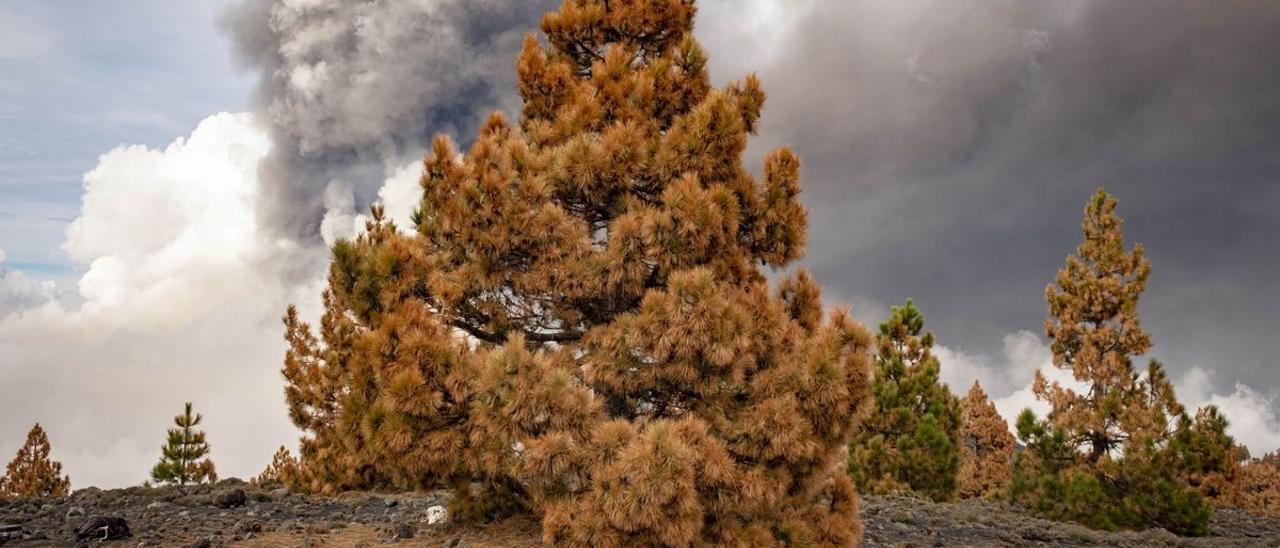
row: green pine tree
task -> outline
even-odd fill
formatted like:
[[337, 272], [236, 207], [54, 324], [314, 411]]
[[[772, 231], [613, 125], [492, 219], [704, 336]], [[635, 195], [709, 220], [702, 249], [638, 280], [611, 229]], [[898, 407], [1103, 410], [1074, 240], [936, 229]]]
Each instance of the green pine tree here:
[[168, 430], [166, 443], [162, 448], [161, 460], [152, 468], [151, 477], [155, 482], [182, 485], [190, 483], [215, 482], [217, 478], [214, 463], [207, 456], [211, 450], [204, 432], [194, 429], [202, 422], [202, 415], [193, 412], [193, 404], [187, 401], [183, 413], [174, 417], [175, 427]]
[[1169, 441], [1169, 449], [1162, 465], [1163, 469], [1176, 471], [1179, 478], [1198, 491], [1213, 504], [1219, 506], [1230, 506], [1237, 497], [1238, 485], [1236, 479], [1241, 461], [1239, 447], [1227, 432], [1229, 422], [1215, 405], [1208, 405], [1198, 410], [1194, 418], [1184, 414], [1178, 418], [1178, 426]]
[[940, 364], [931, 351], [934, 341], [933, 333], [923, 330], [924, 317], [910, 299], [904, 306], [893, 307], [890, 318], [879, 326], [878, 345], [873, 391], [875, 402], [869, 418], [853, 438], [848, 469], [860, 492], [874, 494], [905, 490], [916, 491], [938, 501], [955, 499], [957, 489], [957, 474], [961, 461], [959, 438], [961, 425], [959, 401], [939, 379]]

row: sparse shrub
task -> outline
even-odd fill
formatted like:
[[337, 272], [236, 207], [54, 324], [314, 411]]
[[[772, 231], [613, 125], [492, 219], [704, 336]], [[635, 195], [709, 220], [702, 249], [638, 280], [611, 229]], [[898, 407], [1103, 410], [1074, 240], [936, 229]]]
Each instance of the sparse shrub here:
[[299, 472], [297, 459], [282, 445], [274, 454], [271, 463], [256, 477], [252, 479], [251, 483], [260, 487], [271, 488], [291, 485], [295, 482]]
[[1052, 341], [1054, 365], [1071, 371], [1081, 390], [1048, 383], [1039, 371], [1032, 386], [1037, 397], [1049, 403], [1052, 411], [1041, 421], [1028, 409], [1018, 418], [1017, 431], [1026, 449], [1015, 457], [1011, 495], [1044, 515], [1103, 529], [1161, 527], [1181, 535], [1205, 535], [1211, 510], [1200, 488], [1212, 492], [1219, 476], [1228, 473], [1229, 460], [1222, 457], [1234, 447], [1215, 408], [1203, 410], [1194, 421], [1186, 416], [1161, 365], [1153, 360], [1143, 375], [1135, 371], [1131, 359], [1147, 351], [1152, 343], [1138, 323], [1137, 303], [1151, 269], [1140, 244], [1130, 251], [1125, 248], [1115, 199], [1100, 189], [1085, 206], [1084, 241], [1045, 291], [1050, 311], [1044, 328]]
[[404, 234], [375, 207], [366, 235], [335, 245], [319, 338], [291, 309], [285, 318], [289, 349], [284, 366], [291, 417], [304, 431], [299, 468], [309, 490], [327, 492], [354, 488], [456, 486], [455, 515], [484, 519], [525, 508], [544, 514], [544, 541], [564, 544], [853, 544], [860, 538], [856, 495], [842, 468], [848, 440], [866, 405], [870, 371], [870, 335], [842, 311], [824, 318], [817, 284], [803, 271], [770, 291], [761, 267], [782, 268], [802, 255], [807, 215], [799, 200], [799, 159], [785, 148], [766, 157], [761, 181], [744, 169], [740, 158], [765, 98], [754, 76], [724, 89], [711, 89], [705, 56], [692, 35], [692, 0], [569, 0], [542, 21], [548, 47], [529, 37], [516, 63], [525, 108], [517, 127], [495, 113], [463, 155], [441, 136], [424, 162], [423, 195], [412, 235]]
[[193, 412], [193, 403], [187, 402], [184, 408], [184, 412], [174, 417], [175, 427], [168, 430], [166, 443], [162, 448], [161, 460], [152, 468], [151, 477], [154, 482], [182, 485], [190, 483], [217, 482], [217, 475], [213, 461], [206, 456], [211, 452], [204, 432], [195, 429], [202, 422], [202, 415]]
[[849, 472], [861, 492], [881, 494], [903, 490], [916, 491], [936, 501], [955, 499], [957, 488], [957, 472], [960, 465], [960, 402], [939, 379], [940, 364], [931, 351], [934, 340], [933, 333], [923, 331], [924, 317], [910, 299], [903, 306], [892, 308], [891, 317], [879, 326], [878, 346], [872, 390], [874, 401], [869, 417], [855, 434], [850, 447]]
[[957, 476], [960, 497], [965, 498], [981, 497], [986, 498], [998, 497], [1006, 491], [1011, 480], [1010, 469], [1015, 442], [1007, 424], [976, 380], [969, 392], [961, 401], [961, 438], [962, 461]]
[[70, 479], [61, 473], [61, 463], [50, 459], [51, 445], [43, 428], [37, 422], [29, 432], [24, 444], [7, 467], [4, 476], [0, 476], [0, 499], [58, 496], [66, 496], [70, 488]]

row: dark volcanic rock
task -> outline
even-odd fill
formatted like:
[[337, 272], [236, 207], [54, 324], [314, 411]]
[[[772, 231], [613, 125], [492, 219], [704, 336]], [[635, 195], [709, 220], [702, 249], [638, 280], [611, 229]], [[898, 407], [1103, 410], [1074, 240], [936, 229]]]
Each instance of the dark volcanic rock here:
[[6, 524], [0, 523], [0, 545], [6, 544], [9, 541], [22, 539], [24, 532], [21, 525], [13, 524]]
[[239, 507], [244, 505], [246, 501], [246, 495], [244, 489], [235, 488], [217, 493], [214, 497], [213, 501], [215, 506], [226, 509]]
[[1197, 547], [1280, 546], [1280, 520], [1256, 516], [1236, 510], [1216, 509], [1210, 524], [1209, 536], [1197, 538], [1178, 537], [1163, 529], [1111, 533], [1092, 530], [1079, 525], [1041, 519], [1014, 505], [982, 500], [968, 500], [951, 503], [936, 503], [907, 495], [863, 497], [861, 515], [866, 529], [864, 544], [868, 546], [1103, 546], [1136, 547], [1180, 546]]
[[399, 522], [391, 525], [388, 530], [391, 540], [413, 539], [415, 531], [413, 526], [404, 522]]

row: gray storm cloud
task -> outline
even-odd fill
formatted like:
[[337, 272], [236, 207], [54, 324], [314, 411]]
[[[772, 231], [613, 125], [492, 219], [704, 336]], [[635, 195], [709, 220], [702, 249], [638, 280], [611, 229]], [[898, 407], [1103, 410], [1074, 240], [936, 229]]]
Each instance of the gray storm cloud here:
[[[804, 199], [812, 206], [809, 264], [834, 297], [890, 304], [914, 296], [945, 344], [998, 356], [1005, 334], [1038, 329], [1044, 315], [1042, 289], [1076, 243], [1083, 200], [1099, 185], [1118, 194], [1130, 239], [1145, 243], [1155, 269], [1143, 306], [1145, 322], [1156, 338], [1155, 352], [1177, 373], [1199, 365], [1217, 370], [1221, 389], [1237, 381], [1265, 387], [1277, 385], [1270, 340], [1280, 299], [1270, 274], [1280, 267], [1280, 159], [1280, 56], [1280, 6], [1269, 2], [1135, 1], [1131, 2], [919, 1], [701, 1], [698, 34], [709, 47], [714, 75], [725, 81], [758, 70], [771, 97], [749, 158], [786, 143], [805, 158]], [[523, 36], [556, 1], [448, 0], [428, 1], [242, 0], [223, 17], [240, 61], [262, 75], [258, 109], [269, 124], [274, 148], [259, 170], [264, 190], [257, 216], [277, 236], [316, 241], [330, 191], [352, 192], [355, 209], [363, 212], [388, 173], [420, 155], [432, 133], [443, 131], [464, 139], [490, 109], [515, 110], [513, 56]]]
[[921, 1], [853, 1], [800, 3], [794, 29], [773, 44], [767, 64], [731, 59], [732, 66], [758, 69], [769, 96], [761, 135], [749, 157], [778, 144], [792, 145], [807, 163], [801, 187], [812, 212], [809, 263], [830, 293], [891, 303], [914, 296], [943, 343], [997, 355], [1003, 335], [1023, 329], [1037, 332], [1044, 317], [1043, 289], [1077, 243], [1083, 202], [1100, 185], [1118, 195], [1128, 238], [1145, 244], [1154, 270], [1143, 304], [1144, 322], [1155, 338], [1155, 354], [1177, 373], [1197, 365], [1217, 370], [1220, 382], [1240, 381], [1263, 387], [1277, 386], [1276, 360], [1271, 349], [1280, 294], [1272, 280], [1280, 262], [1280, 152], [1280, 55], [1280, 5], [1273, 2], [1132, 1], [1126, 2]]
[[262, 75], [257, 97], [259, 112], [268, 124], [274, 147], [259, 169], [265, 194], [257, 212], [264, 227], [281, 237], [318, 243], [327, 191], [353, 192], [358, 210], [365, 210], [387, 175], [423, 154], [427, 142], [437, 131], [465, 136], [493, 109], [515, 110], [519, 103], [515, 92], [513, 59], [526, 33], [536, 30], [540, 17], [554, 1], [452, 0], [244, 0], [230, 7], [221, 20], [242, 65]]

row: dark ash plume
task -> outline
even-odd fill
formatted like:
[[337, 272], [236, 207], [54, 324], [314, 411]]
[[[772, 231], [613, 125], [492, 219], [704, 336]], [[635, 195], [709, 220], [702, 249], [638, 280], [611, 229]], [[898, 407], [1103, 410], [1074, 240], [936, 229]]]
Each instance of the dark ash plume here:
[[[1083, 202], [1101, 185], [1118, 197], [1128, 239], [1144, 243], [1154, 271], [1142, 304], [1144, 325], [1157, 341], [1152, 356], [1166, 360], [1175, 377], [1195, 364], [1231, 364], [1236, 379], [1253, 386], [1275, 386], [1274, 317], [1280, 301], [1274, 274], [1280, 267], [1280, 154], [1280, 56], [1264, 53], [1280, 50], [1280, 4], [1273, 2], [1206, 2], [1194, 0], [1027, 2], [1012, 0], [834, 1], [772, 0], [775, 4], [810, 8], [771, 46], [769, 63], [737, 62], [757, 69], [769, 96], [754, 154], [780, 144], [792, 145], [805, 162], [801, 195], [811, 207], [808, 265], [826, 287], [824, 295], [864, 296], [887, 304], [914, 297], [945, 345], [999, 356], [1003, 334], [1023, 330], [1037, 332], [1045, 316], [1044, 287], [1079, 240]], [[727, 59], [712, 48], [710, 59]]]
[[258, 214], [263, 226], [276, 236], [306, 243], [319, 242], [327, 188], [354, 193], [357, 210], [364, 211], [389, 173], [421, 155], [433, 133], [446, 132], [464, 139], [492, 109], [517, 110], [513, 60], [525, 34], [536, 30], [540, 17], [555, 0], [242, 0], [225, 11], [221, 24], [231, 37], [238, 62], [262, 76], [257, 97], [259, 113], [269, 126], [274, 148], [260, 168], [264, 199]]

